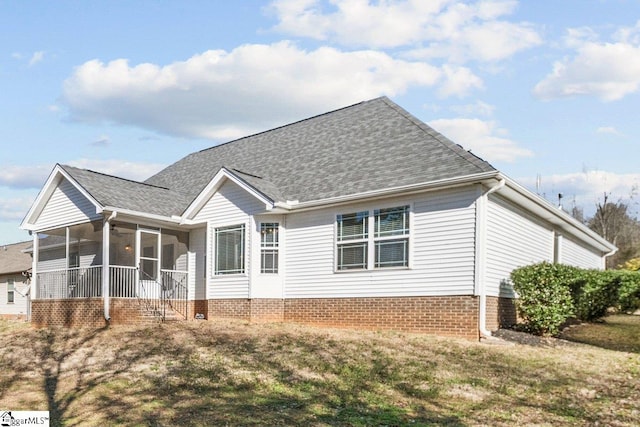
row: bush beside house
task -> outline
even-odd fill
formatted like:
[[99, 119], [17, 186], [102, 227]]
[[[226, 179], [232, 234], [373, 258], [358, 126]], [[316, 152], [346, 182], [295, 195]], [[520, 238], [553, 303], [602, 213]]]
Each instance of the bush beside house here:
[[518, 312], [524, 322], [524, 326], [529, 332], [537, 334], [557, 334], [562, 326], [572, 318], [582, 321], [590, 321], [604, 316], [611, 307], [627, 312], [640, 309], [640, 272], [621, 270], [588, 270], [560, 264], [543, 262], [515, 269], [511, 274], [514, 289], [519, 297], [516, 301]]

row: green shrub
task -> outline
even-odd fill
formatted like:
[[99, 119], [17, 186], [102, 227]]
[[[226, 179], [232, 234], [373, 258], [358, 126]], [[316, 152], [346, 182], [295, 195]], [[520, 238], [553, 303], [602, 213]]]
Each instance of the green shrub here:
[[573, 283], [579, 275], [579, 269], [564, 265], [545, 262], [519, 268], [510, 273], [514, 289], [519, 294], [516, 303], [519, 314], [526, 323], [528, 330], [535, 334], [557, 334], [561, 326], [566, 320], [574, 315], [574, 305], [569, 283]]
[[619, 282], [617, 272], [613, 271], [589, 270], [578, 270], [576, 278], [572, 282], [568, 284], [571, 291], [575, 309], [575, 315], [579, 320], [586, 321], [591, 321], [602, 317], [606, 315], [608, 309], [617, 305], [618, 301], [618, 292]]
[[631, 312], [640, 309], [640, 272], [636, 271], [617, 271], [617, 279], [619, 284], [618, 293], [618, 299], [617, 303], [619, 309], [624, 312]]

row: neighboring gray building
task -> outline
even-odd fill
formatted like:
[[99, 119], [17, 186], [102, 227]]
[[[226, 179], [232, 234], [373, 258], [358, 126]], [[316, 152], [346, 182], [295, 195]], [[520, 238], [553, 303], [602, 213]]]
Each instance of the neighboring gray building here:
[[33, 243], [30, 241], [4, 245], [0, 245], [0, 318], [28, 319], [30, 306], [29, 305], [30, 281], [29, 276], [32, 265], [32, 259], [30, 254], [25, 252]]
[[[34, 323], [96, 324], [124, 322], [137, 321], [145, 310], [164, 318], [170, 314], [192, 319], [198, 314], [208, 318], [231, 317], [253, 320], [284, 320], [324, 325], [409, 330], [475, 338], [515, 319], [509, 273], [516, 267], [542, 261], [556, 261], [589, 268], [603, 268], [605, 257], [615, 251], [615, 247], [562, 211], [511, 180], [488, 163], [455, 144], [389, 100], [385, 96], [190, 154], [142, 183], [68, 166], [57, 165], [21, 225], [34, 233]], [[40, 234], [57, 236], [65, 242], [57, 252], [38, 247]]]

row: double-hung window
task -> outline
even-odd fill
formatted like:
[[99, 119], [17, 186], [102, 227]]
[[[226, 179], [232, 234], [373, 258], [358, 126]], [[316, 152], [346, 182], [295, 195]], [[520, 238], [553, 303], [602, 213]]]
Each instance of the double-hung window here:
[[408, 267], [409, 243], [409, 207], [406, 206], [384, 209], [379, 209], [374, 211], [375, 230], [374, 236], [375, 250], [374, 268], [395, 267]]
[[260, 223], [261, 249], [261, 273], [265, 273], [278, 274], [279, 247], [279, 223]]
[[15, 286], [14, 279], [8, 279], [7, 284], [7, 303], [14, 303], [15, 301]]
[[409, 239], [410, 235], [409, 216], [409, 205], [389, 208], [379, 209], [337, 215], [337, 270], [378, 269], [392, 267], [409, 267]]
[[245, 249], [245, 226], [243, 224], [234, 226], [217, 228], [215, 230], [215, 275], [242, 274], [245, 272], [245, 262], [244, 257]]
[[368, 223], [369, 211], [355, 212], [357, 213], [342, 214], [337, 216], [337, 270], [366, 269], [368, 261], [368, 236], [369, 236]]

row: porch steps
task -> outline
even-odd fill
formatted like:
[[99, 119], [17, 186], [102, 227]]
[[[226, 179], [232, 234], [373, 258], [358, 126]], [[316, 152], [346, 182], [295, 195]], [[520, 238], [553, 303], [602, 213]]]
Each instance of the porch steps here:
[[148, 308], [141, 305], [140, 310], [141, 316], [141, 320], [146, 323], [147, 322], [151, 323], [162, 322], [173, 322], [185, 320], [183, 316], [177, 312], [172, 309], [168, 306], [164, 309], [164, 319], [163, 316], [163, 310], [161, 309]]

